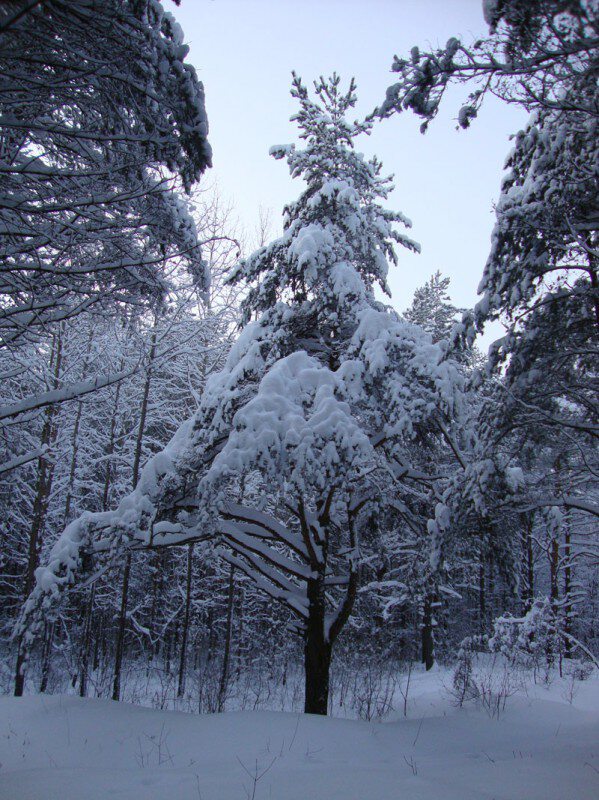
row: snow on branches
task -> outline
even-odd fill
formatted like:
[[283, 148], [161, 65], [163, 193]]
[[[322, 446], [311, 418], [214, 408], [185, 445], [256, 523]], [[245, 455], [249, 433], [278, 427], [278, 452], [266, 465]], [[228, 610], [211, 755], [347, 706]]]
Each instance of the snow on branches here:
[[200, 252], [195, 225], [185, 203], [172, 191], [180, 186], [187, 191], [211, 162], [203, 88], [193, 68], [184, 61], [188, 51], [179, 27], [157, 0], [53, 1], [29, 4], [17, 12], [12, 2], [0, 9], [0, 226], [3, 236], [3, 271], [0, 283], [0, 346], [12, 346], [43, 337], [50, 326], [87, 311], [104, 312], [124, 303], [143, 308], [161, 301], [168, 284], [164, 268], [177, 258], [203, 281]]
[[483, 460], [498, 458], [528, 466], [529, 508], [555, 504], [593, 513], [597, 492], [597, 436], [599, 432], [596, 373], [599, 314], [597, 255], [599, 208], [597, 201], [598, 128], [597, 61], [599, 50], [596, 1], [563, 3], [558, 0], [484, 0], [483, 9], [491, 34], [469, 47], [455, 37], [435, 52], [423, 52], [415, 46], [408, 58], [396, 58], [392, 68], [399, 77], [374, 115], [383, 118], [409, 108], [424, 120], [422, 130], [435, 117], [448, 85], [467, 84], [473, 89], [458, 114], [458, 125], [468, 128], [489, 92], [532, 113], [528, 123], [514, 138], [497, 207], [491, 248], [479, 288], [480, 300], [454, 330], [454, 344], [472, 344], [487, 322], [498, 319], [505, 323], [508, 332], [489, 349], [488, 373], [497, 377], [493, 404], [489, 395], [479, 425]]
[[461, 370], [428, 335], [374, 299], [374, 284], [386, 289], [387, 264], [397, 262], [393, 244], [418, 249], [394, 224], [410, 225], [403, 215], [385, 210], [377, 202], [390, 191], [389, 179], [380, 177], [381, 164], [354, 151], [354, 139], [369, 130], [370, 123], [348, 123], [344, 115], [356, 102], [354, 83], [342, 93], [338, 76], [317, 82], [315, 102], [295, 75], [292, 92], [301, 106], [296, 118], [305, 148], [277, 147], [273, 155], [286, 158], [292, 174], [308, 184], [298, 200], [287, 207], [284, 235], [237, 265], [229, 281], [250, 285], [244, 300], [245, 325], [222, 371], [208, 381], [197, 415], [180, 429], [166, 449], [147, 463], [136, 489], [113, 513], [85, 516], [68, 527], [39, 576], [20, 625], [35, 625], [41, 609], [73, 578], [83, 551], [180, 544], [208, 536], [219, 537], [225, 558], [251, 578], [259, 588], [293, 612], [306, 641], [306, 709], [325, 714], [331, 646], [351, 613], [359, 580], [363, 549], [375, 541], [379, 523], [373, 510], [398, 507], [397, 498], [414, 483], [425, 486], [425, 495], [440, 480], [436, 464], [412, 463], [418, 439], [439, 439], [451, 457], [451, 429], [462, 408]]

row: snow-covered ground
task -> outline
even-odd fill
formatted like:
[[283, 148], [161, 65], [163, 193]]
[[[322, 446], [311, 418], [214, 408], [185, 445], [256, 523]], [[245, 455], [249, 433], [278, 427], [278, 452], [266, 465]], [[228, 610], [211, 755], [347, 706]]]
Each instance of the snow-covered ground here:
[[576, 685], [572, 694], [570, 681], [555, 679], [548, 687], [529, 684], [508, 699], [498, 717], [472, 703], [458, 709], [446, 689], [452, 679], [448, 671], [412, 675], [407, 718], [403, 717], [400, 697], [397, 712], [384, 722], [368, 722], [275, 712], [239, 712], [202, 716], [114, 703], [110, 701], [48, 695], [0, 698], [0, 799], [5, 800], [236, 800], [335, 800], [596, 800], [599, 796], [599, 681], [595, 677]]

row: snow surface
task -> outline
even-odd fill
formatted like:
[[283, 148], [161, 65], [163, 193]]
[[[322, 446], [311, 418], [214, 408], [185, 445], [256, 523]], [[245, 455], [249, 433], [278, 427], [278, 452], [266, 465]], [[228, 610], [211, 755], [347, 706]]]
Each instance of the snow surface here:
[[579, 683], [571, 704], [567, 698], [567, 682], [556, 680], [549, 687], [529, 685], [526, 691], [508, 699], [506, 709], [497, 720], [475, 706], [456, 708], [444, 687], [451, 683], [448, 670], [413, 674], [408, 715], [404, 720], [400, 702], [391, 721], [376, 723], [275, 712], [241, 712], [202, 716], [170, 711], [159, 711], [110, 701], [48, 695], [0, 698], [0, 799], [5, 800], [138, 800], [234, 800], [253, 796], [252, 774], [271, 768], [256, 782], [254, 799], [271, 798], [278, 800], [516, 800], [590, 800], [599, 797], [599, 679]]

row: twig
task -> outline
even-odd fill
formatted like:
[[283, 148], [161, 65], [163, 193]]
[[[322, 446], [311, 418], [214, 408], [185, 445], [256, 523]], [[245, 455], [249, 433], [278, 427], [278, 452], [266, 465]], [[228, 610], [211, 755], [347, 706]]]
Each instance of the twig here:
[[279, 756], [274, 756], [270, 763], [262, 772], [258, 773], [258, 759], [255, 760], [255, 766], [253, 774], [240, 759], [238, 756], [235, 757], [243, 769], [252, 781], [252, 790], [251, 794], [246, 788], [246, 795], [249, 800], [255, 800], [256, 789], [258, 783], [270, 770]]
[[297, 716], [296, 723], [293, 735], [290, 743], [287, 751], [291, 751], [292, 748], [296, 738], [297, 732], [299, 727], [300, 715], [298, 714]]
[[412, 745], [414, 748], [418, 740], [423, 723], [424, 717], [422, 717], [418, 728], [417, 733]]

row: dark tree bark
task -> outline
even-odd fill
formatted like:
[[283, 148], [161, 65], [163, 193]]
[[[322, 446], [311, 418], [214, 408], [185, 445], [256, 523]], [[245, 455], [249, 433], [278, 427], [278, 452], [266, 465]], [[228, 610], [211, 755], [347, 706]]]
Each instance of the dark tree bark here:
[[87, 693], [87, 685], [89, 666], [89, 660], [91, 651], [92, 631], [92, 620], [95, 595], [95, 582], [90, 589], [88, 600], [85, 613], [85, 623], [83, 641], [81, 649], [79, 690], [79, 697], [86, 697]]
[[230, 568], [227, 605], [227, 616], [224, 649], [223, 661], [219, 686], [218, 701], [218, 705], [217, 709], [219, 713], [223, 711], [225, 702], [229, 673], [232, 630], [234, 599], [234, 592], [235, 584], [234, 580], [235, 570], [232, 564]]
[[479, 608], [479, 620], [480, 632], [484, 634], [486, 626], [486, 602], [485, 579], [485, 567], [484, 556], [481, 555], [479, 566], [479, 588], [478, 592]]
[[326, 715], [328, 710], [329, 682], [329, 676], [332, 646], [325, 636], [325, 613], [324, 580], [320, 575], [317, 579], [308, 580], [307, 590], [309, 606], [309, 616], [306, 624], [304, 654], [305, 678], [305, 698], [304, 713]]
[[430, 596], [426, 596], [424, 604], [421, 632], [421, 659], [427, 671], [431, 669], [434, 664], [434, 649], [433, 630], [432, 607], [432, 601]]
[[194, 544], [188, 545], [187, 558], [186, 587], [185, 605], [180, 657], [177, 696], [182, 698], [185, 688], [185, 681], [187, 646], [190, 620], [191, 594], [193, 554]]
[[532, 534], [534, 523], [534, 514], [529, 514], [523, 519], [522, 536], [522, 552], [523, 556], [522, 583], [522, 587], [521, 596], [523, 613], [527, 613], [532, 607], [534, 592], [534, 565], [533, 542]]
[[[306, 588], [308, 607], [308, 617], [305, 623], [304, 643], [305, 691], [304, 712], [322, 715], [328, 714], [330, 664], [334, 644], [349, 618], [353, 608], [358, 589], [359, 577], [358, 569], [354, 561], [350, 558], [345, 595], [327, 629], [326, 608], [325, 579], [327, 571], [330, 523], [330, 512], [334, 491], [331, 490], [319, 509], [318, 522], [322, 537], [320, 544], [322, 558], [311, 558], [310, 564], [314, 577], [306, 579]], [[356, 519], [367, 500], [363, 500], [351, 508], [347, 508], [348, 530], [350, 547], [353, 551], [358, 545], [357, 531], [355, 525]], [[309, 553], [312, 547], [307, 531], [308, 527], [303, 502], [299, 506], [301, 525]]]
[[571, 540], [570, 526], [566, 520], [564, 544], [564, 598], [565, 602], [564, 609], [565, 616], [564, 623], [564, 631], [565, 635], [564, 648], [564, 654], [566, 658], [572, 658], [572, 642], [571, 638], [572, 630], [572, 598], [571, 594], [572, 584]]
[[44, 643], [42, 659], [42, 669], [39, 693], [45, 693], [47, 690], [50, 668], [50, 663], [54, 632], [54, 624], [52, 623], [46, 626], [46, 634], [44, 638]]
[[126, 557], [126, 561], [123, 573], [118, 631], [116, 646], [113, 683], [112, 699], [116, 701], [120, 700], [122, 663], [126, 625], [128, 592], [131, 567], [131, 555], [129, 552]]
[[550, 552], [549, 556], [550, 560], [550, 594], [552, 602], [556, 607], [559, 600], [559, 584], [558, 580], [559, 558], [559, 542], [557, 536], [555, 536], [550, 543]]

